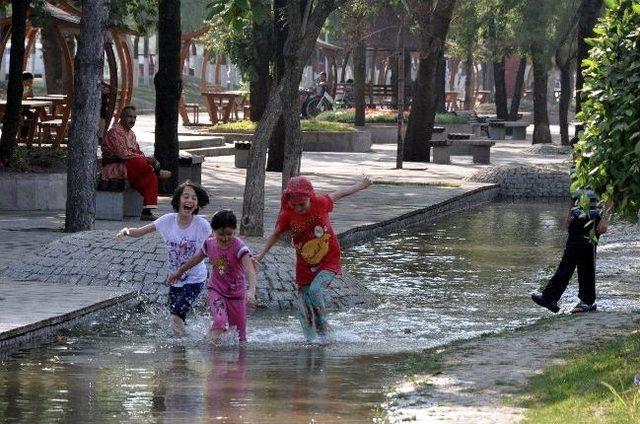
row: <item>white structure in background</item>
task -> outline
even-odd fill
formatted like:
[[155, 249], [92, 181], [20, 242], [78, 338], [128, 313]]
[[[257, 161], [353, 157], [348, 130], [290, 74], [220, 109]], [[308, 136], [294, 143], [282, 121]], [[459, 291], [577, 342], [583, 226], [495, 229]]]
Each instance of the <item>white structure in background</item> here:
[[[42, 50], [42, 46], [38, 38], [34, 47], [35, 51], [30, 56], [27, 65], [24, 70], [26, 72], [30, 72], [39, 78], [43, 76], [44, 72], [44, 66]], [[8, 77], [9, 64], [10, 60], [11, 43], [9, 42], [6, 46], [0, 66], [0, 71], [2, 75], [2, 79], [6, 80]]]

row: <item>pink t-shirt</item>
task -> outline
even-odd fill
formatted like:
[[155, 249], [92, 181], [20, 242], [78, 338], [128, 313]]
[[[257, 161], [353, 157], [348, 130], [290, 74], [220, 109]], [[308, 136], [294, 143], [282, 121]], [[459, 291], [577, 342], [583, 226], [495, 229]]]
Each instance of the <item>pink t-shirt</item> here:
[[216, 237], [210, 237], [203, 244], [202, 251], [209, 259], [212, 267], [209, 284], [209, 288], [228, 298], [239, 299], [244, 297], [246, 288], [246, 283], [242, 259], [247, 254], [251, 255], [249, 248], [245, 245], [243, 241], [236, 237], [226, 246], [220, 246]]

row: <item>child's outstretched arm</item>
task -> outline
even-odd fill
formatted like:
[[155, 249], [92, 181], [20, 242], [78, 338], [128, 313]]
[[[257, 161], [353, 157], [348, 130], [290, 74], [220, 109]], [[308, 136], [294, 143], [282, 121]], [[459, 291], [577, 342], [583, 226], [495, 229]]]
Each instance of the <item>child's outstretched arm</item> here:
[[126, 227], [122, 229], [117, 233], [116, 237], [119, 241], [123, 240], [125, 236], [134, 237], [140, 237], [155, 231], [156, 229], [155, 225], [152, 223], [142, 227], [136, 228], [130, 228]]
[[205, 255], [201, 250], [190, 259], [179, 267], [174, 273], [170, 274], [167, 280], [166, 284], [170, 286], [175, 284], [180, 278], [180, 277], [190, 269], [198, 264], [205, 259]]
[[329, 194], [329, 196], [334, 202], [342, 198], [350, 195], [367, 188], [372, 184], [371, 180], [365, 175], [362, 180], [358, 183], [353, 185]]
[[254, 260], [259, 263], [273, 246], [279, 241], [281, 236], [282, 232], [278, 226], [266, 241], [263, 247], [262, 251], [255, 256]]
[[255, 269], [251, 255], [245, 254], [242, 258], [242, 263], [247, 281], [248, 279], [249, 286], [248, 290], [246, 294], [246, 303], [249, 305], [256, 305], [256, 293], [257, 281]]

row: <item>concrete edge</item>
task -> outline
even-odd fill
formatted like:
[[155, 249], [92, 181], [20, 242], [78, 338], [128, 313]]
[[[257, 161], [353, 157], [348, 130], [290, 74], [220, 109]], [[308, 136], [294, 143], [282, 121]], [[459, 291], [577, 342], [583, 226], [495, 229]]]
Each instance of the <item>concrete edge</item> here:
[[338, 235], [340, 243], [342, 248], [347, 249], [354, 246], [405, 228], [428, 222], [456, 212], [462, 211], [481, 204], [492, 202], [499, 198], [500, 192], [500, 186], [496, 184], [490, 184], [459, 195], [427, 207], [408, 212], [397, 217], [376, 223], [361, 226], [350, 229]]
[[88, 306], [69, 313], [57, 316], [31, 324], [0, 334], [0, 358], [16, 350], [30, 346], [46, 343], [46, 339], [61, 330], [84, 323], [88, 320], [95, 317], [96, 313], [105, 313], [135, 302], [138, 295], [138, 291], [132, 291]]

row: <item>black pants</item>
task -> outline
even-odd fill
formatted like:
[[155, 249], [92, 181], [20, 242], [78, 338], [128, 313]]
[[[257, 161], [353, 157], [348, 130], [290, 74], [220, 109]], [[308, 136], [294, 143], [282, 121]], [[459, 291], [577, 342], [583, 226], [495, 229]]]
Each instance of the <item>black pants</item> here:
[[554, 302], [558, 301], [566, 289], [569, 282], [577, 267], [578, 273], [579, 292], [578, 296], [581, 301], [589, 305], [594, 304], [596, 297], [595, 280], [596, 245], [584, 237], [588, 235], [593, 224], [586, 228], [584, 227], [589, 221], [585, 219], [575, 218], [571, 222], [569, 228], [569, 235], [561, 261], [554, 275], [544, 289], [542, 293], [547, 300]]

